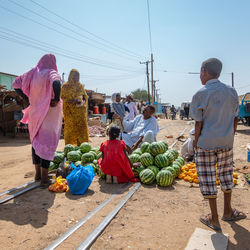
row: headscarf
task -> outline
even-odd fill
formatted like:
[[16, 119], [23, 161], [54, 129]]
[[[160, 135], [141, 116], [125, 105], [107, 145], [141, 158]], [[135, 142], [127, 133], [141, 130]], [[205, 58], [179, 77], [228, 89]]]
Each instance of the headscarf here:
[[78, 70], [74, 69], [73, 68], [70, 72], [67, 82], [63, 83], [61, 92], [61, 96], [63, 100], [67, 100], [74, 99], [78, 98], [80, 96], [84, 96], [85, 97], [85, 101], [84, 106], [86, 106], [88, 97], [85, 90], [83, 85], [80, 81], [80, 74]]
[[[50, 106], [50, 102], [54, 97], [53, 87], [52, 84], [55, 80], [61, 80], [60, 76], [57, 71], [56, 60], [55, 56], [51, 54], [46, 54], [41, 58], [36, 66], [26, 73], [16, 78], [12, 85], [13, 88], [17, 89], [21, 89], [25, 95], [29, 98], [30, 106], [23, 111], [24, 115], [22, 121], [24, 123], [29, 124], [29, 130], [31, 142], [36, 135], [41, 126]], [[32, 110], [32, 112], [29, 111]]]
[[125, 117], [125, 113], [126, 113], [125, 109], [125, 105], [123, 103], [119, 102], [120, 103], [116, 102], [116, 96], [121, 94], [119, 93], [113, 93], [111, 98], [112, 102], [111, 106], [112, 106], [114, 112], [118, 114], [123, 118]]

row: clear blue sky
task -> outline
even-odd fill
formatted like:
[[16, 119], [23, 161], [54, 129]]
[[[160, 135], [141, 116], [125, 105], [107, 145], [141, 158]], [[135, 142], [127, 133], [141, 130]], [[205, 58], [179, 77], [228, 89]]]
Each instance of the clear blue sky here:
[[[77, 60], [65, 57], [55, 53], [60, 74], [65, 73], [66, 79], [71, 68], [77, 68], [81, 74], [81, 80], [87, 88], [110, 94], [114, 92], [121, 92], [125, 95], [137, 88], [145, 88], [145, 65], [139, 65], [140, 60], [150, 59], [150, 51], [146, 0], [104, 0], [70, 0], [41, 0], [36, 2], [86, 30], [127, 50], [132, 51], [133, 55], [121, 54], [118, 48], [110, 50], [109, 45], [103, 46], [104, 41], [99, 39], [68, 23], [43, 9], [29, 0], [0, 0], [0, 51], [1, 55], [0, 66], [0, 71], [20, 75], [36, 65], [41, 56], [47, 52], [55, 52], [55, 48], [46, 48], [43, 43], [48, 43], [61, 48], [60, 53], [64, 54], [72, 52]], [[169, 102], [179, 106], [182, 101], [189, 101], [194, 93], [201, 87], [199, 75], [191, 75], [186, 72], [199, 72], [202, 61], [210, 57], [217, 57], [223, 61], [223, 69], [221, 80], [231, 85], [231, 75], [226, 73], [235, 72], [235, 86], [239, 95], [250, 90], [250, 80], [248, 75], [250, 71], [250, 34], [249, 30], [250, 20], [250, 1], [246, 0], [235, 1], [231, 0], [212, 0], [208, 1], [194, 0], [187, 1], [183, 0], [149, 0], [151, 15], [152, 40], [155, 63], [155, 79], [159, 80], [157, 87], [160, 91], [162, 101]], [[21, 34], [22, 39], [30, 37], [41, 42], [39, 46], [43, 51], [1, 39], [20, 39], [17, 33]], [[52, 30], [9, 12], [1, 7], [6, 8], [54, 29]], [[39, 14], [59, 24], [54, 24], [15, 4], [14, 2]], [[78, 59], [118, 68], [124, 71], [99, 66], [81, 61]], [[28, 45], [38, 46], [29, 40]], [[76, 32], [65, 29], [63, 25]], [[9, 30], [16, 32], [14, 35]], [[92, 39], [87, 41], [85, 37]], [[135, 53], [142, 56], [134, 56]]]

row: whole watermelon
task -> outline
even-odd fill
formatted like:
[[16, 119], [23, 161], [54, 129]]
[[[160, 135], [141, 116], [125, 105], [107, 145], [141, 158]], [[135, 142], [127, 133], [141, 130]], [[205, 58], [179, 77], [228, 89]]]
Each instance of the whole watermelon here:
[[102, 152], [99, 152], [97, 155], [97, 159], [98, 161], [101, 157], [102, 159]]
[[134, 150], [132, 154], [136, 154], [141, 155], [142, 153], [140, 148], [136, 148], [138, 149]]
[[91, 163], [95, 160], [95, 156], [91, 153], [84, 153], [82, 156], [81, 160], [83, 164], [87, 163]]
[[90, 151], [87, 153], [93, 154], [94, 158], [97, 159], [97, 155], [94, 151]]
[[76, 151], [70, 151], [69, 153], [68, 151], [67, 158], [68, 160], [72, 162], [80, 161], [81, 159], [81, 155]]
[[85, 142], [80, 145], [80, 150], [83, 154], [89, 152], [91, 149], [91, 145], [89, 143]]
[[159, 169], [155, 166], [150, 166], [146, 168], [149, 169], [153, 171], [155, 175], [155, 177], [156, 177], [159, 171]]
[[154, 159], [152, 155], [148, 153], [143, 153], [140, 157], [140, 161], [142, 164], [143, 165], [147, 167], [153, 165], [154, 163]]
[[175, 176], [173, 177], [177, 177], [181, 172], [181, 170], [179, 166], [175, 164], [173, 164], [172, 168], [174, 168], [175, 172]]
[[158, 154], [155, 158], [155, 164], [158, 168], [162, 168], [168, 166], [169, 162], [168, 157], [166, 155], [162, 154]]
[[169, 166], [164, 170], [167, 170], [171, 172], [174, 178], [176, 175], [176, 171], [174, 167], [169, 167]]
[[99, 152], [99, 148], [95, 147], [97, 148], [91, 148], [90, 152], [91, 151], [92, 151], [96, 154], [100, 153]]
[[106, 175], [102, 172], [100, 168], [98, 170], [98, 175], [103, 179], [105, 179]]
[[145, 170], [145, 167], [141, 165], [142, 166], [136, 167], [138, 168], [133, 168], [132, 170], [134, 173], [136, 178], [137, 177], [138, 177], [141, 171]]
[[82, 154], [83, 154], [80, 150], [80, 149], [76, 151], [76, 152], [80, 153], [78, 154], [82, 156]]
[[181, 169], [182, 165], [183, 166], [181, 162], [177, 160], [176, 160], [171, 164], [176, 165]]
[[162, 145], [163, 145], [165, 153], [168, 149], [168, 146], [167, 142], [163, 141], [159, 141], [158, 143]]
[[163, 143], [158, 142], [154, 142], [150, 144], [149, 147], [149, 151], [152, 156], [155, 156], [159, 154], [163, 154], [166, 150], [165, 149], [165, 145], [161, 144]]
[[167, 157], [169, 161], [169, 164], [173, 163], [175, 159], [174, 154], [171, 152], [166, 153], [168, 152], [165, 153], [165, 154]]
[[149, 147], [150, 143], [146, 142], [143, 142], [140, 147], [141, 152], [142, 154], [148, 152], [149, 152]]
[[171, 151], [174, 155], [174, 156], [176, 160], [179, 155], [179, 152], [175, 149], [171, 149]]
[[151, 184], [153, 183], [155, 179], [155, 175], [153, 171], [149, 169], [144, 169], [146, 170], [141, 171], [139, 175], [139, 177], [142, 183], [147, 184]]
[[183, 166], [185, 163], [185, 161], [183, 157], [179, 156], [176, 160], [180, 161]]
[[67, 156], [68, 152], [75, 151], [75, 147], [71, 144], [67, 144], [66, 146], [65, 144], [64, 151], [64, 155]]
[[76, 151], [78, 151], [80, 148], [80, 146], [75, 146], [74, 149]]
[[50, 162], [50, 163], [48, 171], [51, 171], [57, 169], [59, 166], [60, 165], [53, 162]]
[[56, 152], [55, 151], [53, 162], [57, 164], [59, 164], [64, 161], [64, 153]]
[[133, 155], [129, 155], [129, 158], [132, 163], [136, 163], [140, 162], [140, 155], [136, 154], [131, 154]]
[[162, 170], [157, 174], [156, 179], [156, 181], [158, 185], [162, 187], [166, 187], [171, 185], [173, 181], [173, 176], [171, 172], [167, 170]]

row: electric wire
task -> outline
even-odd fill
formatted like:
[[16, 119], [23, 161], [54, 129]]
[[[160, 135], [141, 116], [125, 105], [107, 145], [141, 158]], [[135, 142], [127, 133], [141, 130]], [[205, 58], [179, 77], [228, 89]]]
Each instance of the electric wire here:
[[4, 27], [0, 26], [0, 29], [2, 33], [13, 36], [18, 39], [25, 40], [25, 42], [32, 42], [32, 44], [37, 44], [40, 46], [42, 46], [54, 51], [60, 50], [58, 51], [61, 53], [66, 53], [72, 56], [81, 58], [81, 59], [85, 60], [89, 60], [92, 62], [102, 64], [107, 64], [113, 67], [121, 67], [125, 69], [134, 71], [134, 68], [131, 68], [123, 65], [115, 64], [110, 62], [104, 61], [86, 56], [82, 55], [78, 53], [74, 52], [64, 49], [60, 48], [57, 46], [44, 42], [37, 40], [23, 34], [16, 32]]
[[52, 11], [40, 4], [33, 0], [29, 0], [34, 4], [35, 4], [41, 8], [54, 15], [64, 21], [81, 30], [96, 38], [101, 40], [106, 43], [112, 45], [112, 46], [124, 51], [131, 53], [133, 55], [135, 55], [140, 58], [144, 58], [145, 57], [141, 55], [130, 50], [126, 49], [123, 48], [95, 34], [94, 33], [87, 30], [63, 17]]
[[[108, 53], [112, 53], [114, 55], [125, 58], [129, 60], [134, 60], [130, 58], [120, 54], [114, 53], [116, 52], [111, 52], [106, 49], [102, 48], [85, 41], [73, 36], [72, 35], [63, 33], [63, 32], [56, 29], [40, 22], [29, 17], [23, 15], [15, 11], [9, 9], [4, 6], [0, 5], [1, 8], [4, 9], [9, 12], [37, 24], [41, 26], [51, 30], [67, 38], [70, 38], [74, 40], [87, 45], [91, 47], [93, 47], [102, 51], [107, 51]], [[47, 19], [41, 15], [33, 11], [29, 10], [28, 8], [24, 7], [19, 4], [13, 2], [15, 1], [12, 0], [8, 0], [10, 1], [24, 9], [27, 9], [27, 10], [33, 12], [31, 13], [36, 13], [36, 15], [37, 15], [48, 21], [53, 22], [53, 21]], [[57, 23], [56, 25], [60, 26], [61, 28], [61, 25]]]

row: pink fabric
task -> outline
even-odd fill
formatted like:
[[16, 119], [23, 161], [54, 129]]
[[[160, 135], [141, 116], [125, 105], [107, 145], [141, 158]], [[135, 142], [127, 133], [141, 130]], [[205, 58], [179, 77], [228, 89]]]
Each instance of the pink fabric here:
[[23, 112], [24, 114], [23, 118], [21, 122], [28, 124], [31, 143], [37, 155], [46, 160], [52, 160], [59, 141], [61, 131], [62, 119], [62, 102], [60, 101], [56, 107], [50, 107], [50, 101], [54, 98], [53, 81], [61, 79], [57, 72], [56, 59], [54, 55], [48, 54], [42, 57], [36, 67], [16, 79], [13, 83], [13, 88], [19, 88], [28, 96], [30, 104]]

